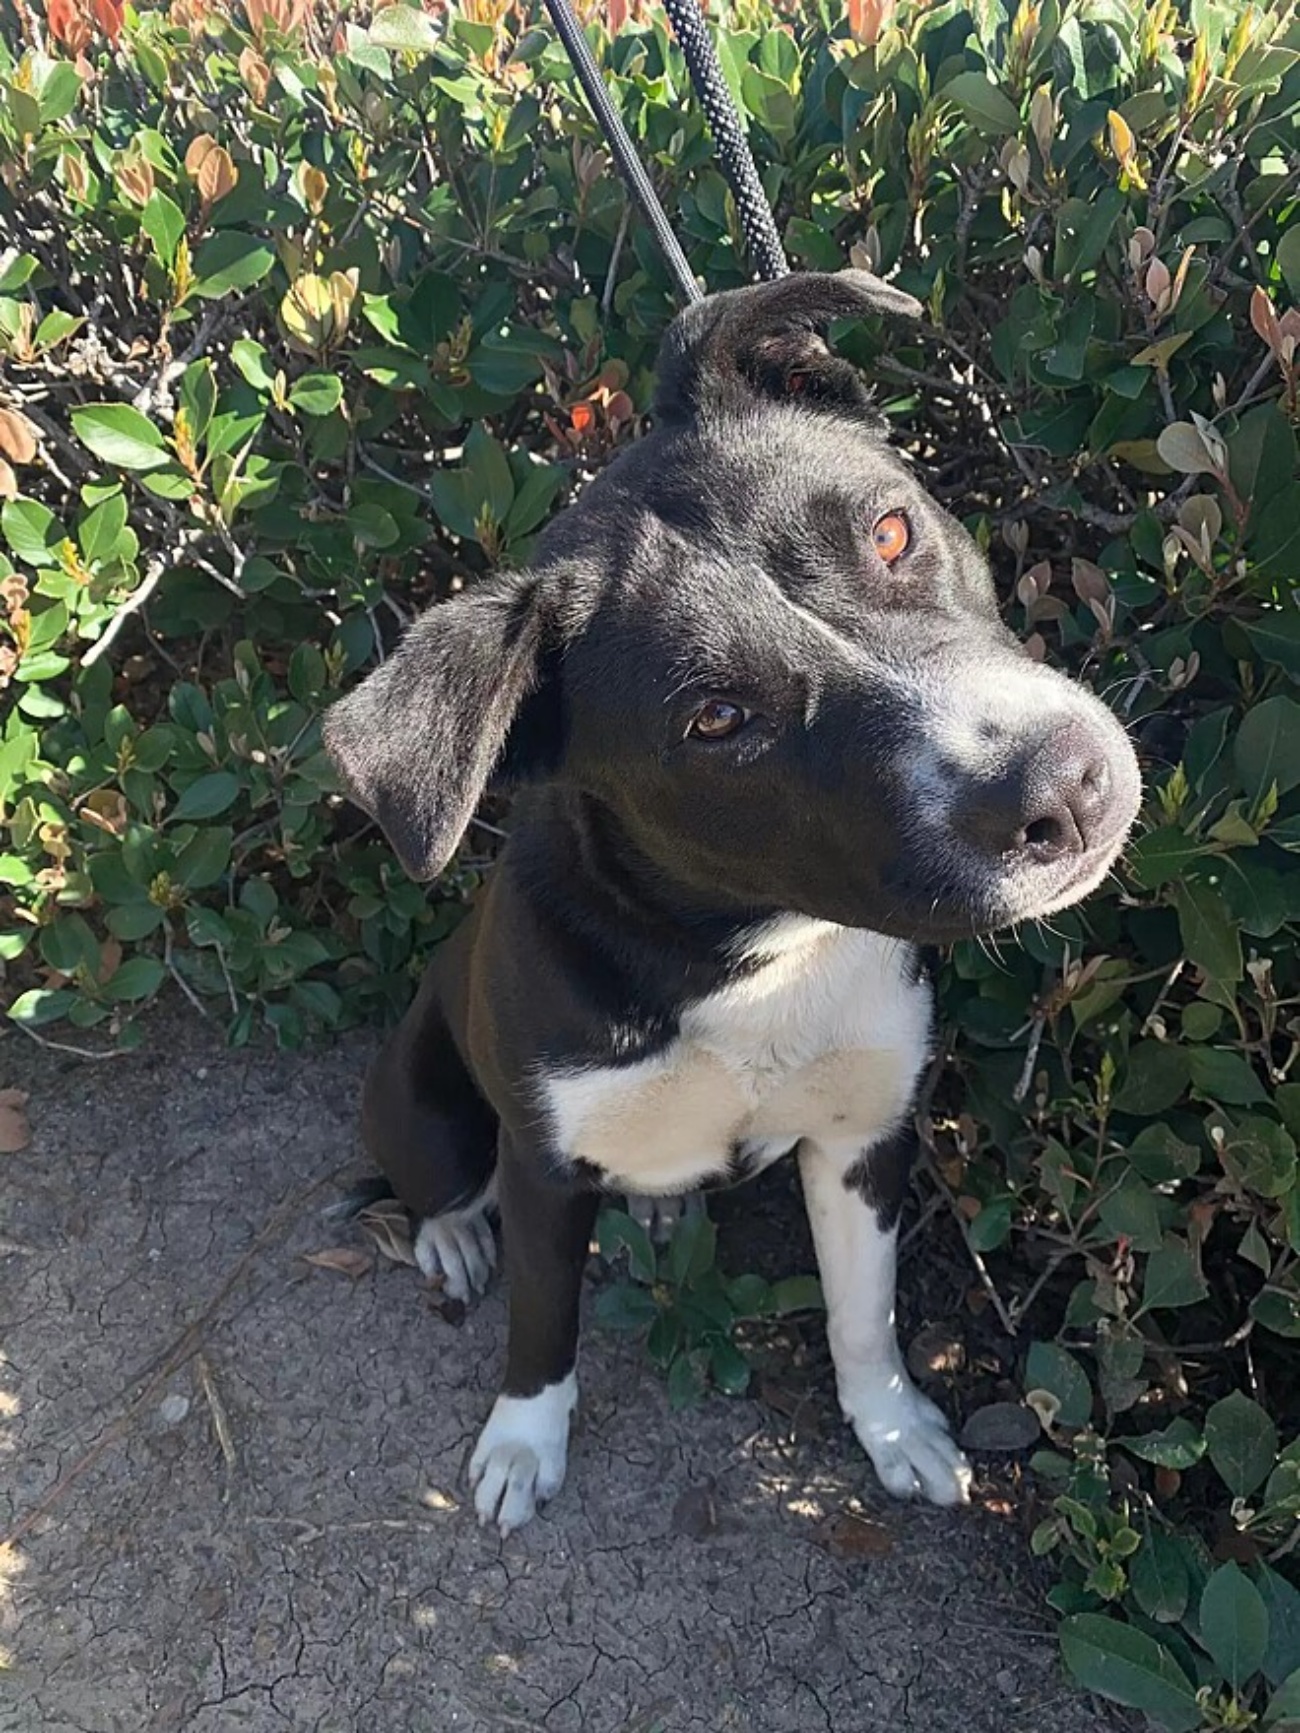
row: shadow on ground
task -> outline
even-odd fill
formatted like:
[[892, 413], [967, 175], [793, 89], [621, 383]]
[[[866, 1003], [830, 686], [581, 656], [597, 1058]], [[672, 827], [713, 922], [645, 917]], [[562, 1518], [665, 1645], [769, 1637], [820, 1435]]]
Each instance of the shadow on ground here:
[[[89, 1067], [17, 1039], [0, 1039], [0, 1081], [30, 1088], [31, 1146], [1, 1160], [0, 1272], [11, 1409], [0, 1471], [0, 1521], [24, 1528], [12, 1554], [5, 1636], [13, 1667], [0, 1676], [3, 1733], [382, 1733], [545, 1729], [549, 1733], [854, 1733], [883, 1728], [930, 1733], [1087, 1733], [1113, 1724], [1061, 1683], [1016, 1516], [901, 1509], [880, 1498], [848, 1435], [833, 1424], [818, 1441], [792, 1441], [781, 1418], [759, 1402], [718, 1400], [675, 1416], [635, 1344], [587, 1333], [583, 1409], [564, 1494], [537, 1523], [505, 1543], [476, 1527], [465, 1507], [464, 1464], [500, 1367], [505, 1312], [499, 1289], [457, 1329], [434, 1314], [414, 1272], [386, 1264], [357, 1281], [301, 1260], [332, 1241], [318, 1214], [338, 1175], [361, 1169], [352, 1129], [365, 1041], [308, 1056], [222, 1050], [215, 1035], [180, 1016], [153, 1025], [145, 1054]], [[837, 1514], [854, 1502], [873, 1521], [844, 1535]]]

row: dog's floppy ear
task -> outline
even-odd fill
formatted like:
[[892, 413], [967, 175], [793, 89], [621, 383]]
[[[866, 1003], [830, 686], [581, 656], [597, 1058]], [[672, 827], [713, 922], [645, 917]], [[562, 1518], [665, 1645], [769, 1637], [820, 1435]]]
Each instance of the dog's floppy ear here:
[[430, 608], [409, 630], [394, 654], [326, 713], [324, 741], [351, 798], [378, 822], [408, 873], [416, 879], [432, 878], [446, 865], [468, 825], [486, 785], [508, 758], [510, 773], [524, 777], [547, 762], [555, 747], [545, 705], [538, 702], [543, 660], [539, 580], [527, 575], [490, 580], [450, 601]]
[[837, 273], [796, 273], [769, 283], [721, 293], [685, 308], [666, 334], [659, 355], [656, 415], [668, 422], [742, 408], [756, 399], [795, 399], [843, 413], [870, 413], [870, 397], [855, 367], [829, 349], [824, 336], [833, 321], [880, 313], [913, 319], [921, 314], [920, 303], [867, 271], [847, 270]]

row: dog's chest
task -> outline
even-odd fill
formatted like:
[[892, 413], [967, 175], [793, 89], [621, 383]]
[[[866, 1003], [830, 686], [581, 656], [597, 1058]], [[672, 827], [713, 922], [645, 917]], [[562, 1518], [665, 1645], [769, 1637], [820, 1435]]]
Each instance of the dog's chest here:
[[658, 1055], [632, 1064], [552, 1074], [541, 1085], [557, 1152], [600, 1168], [613, 1187], [649, 1194], [686, 1190], [713, 1177], [757, 1171], [804, 1139], [844, 1148], [846, 1159], [895, 1125], [908, 1106], [929, 1043], [930, 990], [911, 976], [905, 949], [876, 935], [845, 929], [822, 929], [740, 982], [686, 1009], [677, 1038]]

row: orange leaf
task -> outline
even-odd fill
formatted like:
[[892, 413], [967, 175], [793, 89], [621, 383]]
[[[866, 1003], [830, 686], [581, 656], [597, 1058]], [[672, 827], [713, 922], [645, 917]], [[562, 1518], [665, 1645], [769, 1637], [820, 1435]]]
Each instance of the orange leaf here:
[[261, 55], [251, 45], [244, 48], [239, 57], [238, 69], [251, 97], [259, 105], [265, 102], [271, 79], [271, 69]]
[[896, 8], [896, 0], [847, 0], [847, 17], [851, 36], [854, 41], [865, 47], [873, 47], [892, 21]]
[[190, 177], [196, 180], [204, 162], [210, 153], [219, 148], [217, 141], [208, 133], [199, 133], [191, 141], [186, 150], [183, 161], [186, 172]]
[[121, 0], [90, 0], [91, 8], [101, 30], [111, 44], [115, 44], [120, 36], [123, 22], [124, 6]]
[[26, 464], [32, 462], [37, 452], [36, 430], [30, 420], [19, 411], [8, 408], [0, 408], [0, 453], [16, 464]]
[[238, 180], [238, 171], [228, 152], [221, 145], [215, 145], [205, 155], [198, 170], [197, 183], [202, 199], [209, 205], [214, 204], [234, 190]]

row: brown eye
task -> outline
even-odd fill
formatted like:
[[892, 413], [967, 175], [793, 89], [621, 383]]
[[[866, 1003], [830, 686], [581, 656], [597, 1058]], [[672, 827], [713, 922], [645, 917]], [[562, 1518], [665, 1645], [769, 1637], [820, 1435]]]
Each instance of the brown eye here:
[[689, 725], [688, 734], [707, 741], [719, 741], [736, 733], [744, 724], [747, 719], [747, 712], [740, 706], [727, 701], [716, 700], [706, 703], [696, 714]]
[[906, 518], [900, 513], [890, 513], [880, 518], [875, 524], [873, 530], [873, 541], [876, 552], [885, 564], [891, 565], [906, 551], [910, 542], [910, 527]]

